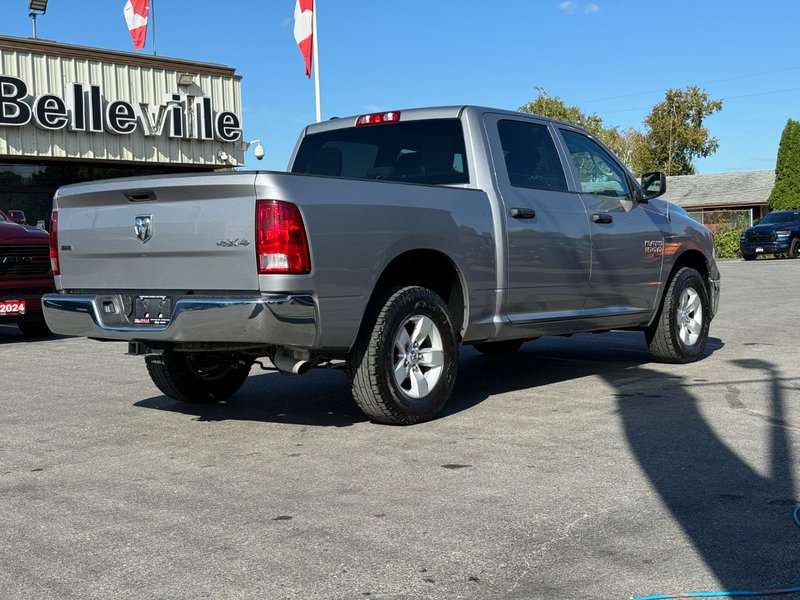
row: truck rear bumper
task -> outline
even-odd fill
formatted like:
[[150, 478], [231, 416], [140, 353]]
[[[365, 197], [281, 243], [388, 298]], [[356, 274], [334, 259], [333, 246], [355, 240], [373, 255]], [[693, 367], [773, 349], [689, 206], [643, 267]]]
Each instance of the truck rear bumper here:
[[168, 342], [238, 342], [290, 346], [305, 348], [313, 346], [317, 332], [317, 313], [313, 297], [305, 294], [271, 295], [229, 298], [195, 297], [178, 299], [175, 303], [170, 320], [165, 326], [135, 325], [123, 312], [123, 297], [115, 294], [97, 295], [46, 294], [43, 298], [45, 320], [52, 331], [62, 334], [114, 340], [146, 340]]

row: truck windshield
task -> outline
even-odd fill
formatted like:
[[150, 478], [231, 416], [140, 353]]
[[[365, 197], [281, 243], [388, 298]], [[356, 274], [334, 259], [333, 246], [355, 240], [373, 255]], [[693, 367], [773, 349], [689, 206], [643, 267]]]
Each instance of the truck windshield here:
[[768, 213], [758, 224], [771, 224], [788, 223], [796, 221], [800, 221], [800, 211], [783, 211], [779, 212]]
[[302, 141], [291, 171], [296, 173], [429, 184], [450, 184], [467, 183], [469, 179], [462, 126], [458, 119], [437, 119], [389, 123], [337, 129], [306, 136]]

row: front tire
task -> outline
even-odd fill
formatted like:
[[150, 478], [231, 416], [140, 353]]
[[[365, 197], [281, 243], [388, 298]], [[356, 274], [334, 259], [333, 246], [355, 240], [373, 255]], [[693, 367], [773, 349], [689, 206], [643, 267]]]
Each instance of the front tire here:
[[644, 332], [646, 337], [651, 354], [657, 361], [669, 363], [687, 363], [696, 361], [703, 355], [707, 342], [711, 315], [708, 289], [701, 275], [692, 268], [684, 267], [677, 272], [670, 283], [664, 298], [661, 311], [654, 324]]
[[218, 356], [204, 353], [192, 354], [169, 351], [156, 355], [147, 355], [145, 359], [148, 372], [153, 382], [163, 394], [177, 400], [188, 403], [202, 404], [225, 400], [235, 393], [244, 383], [248, 375], [252, 361], [235, 360], [231, 357]]
[[796, 259], [800, 258], [800, 238], [795, 238], [791, 243], [790, 248], [788, 253], [788, 257], [792, 259]]
[[752, 261], [756, 259], [756, 255], [752, 254], [743, 254], [743, 259], [746, 261]]
[[368, 315], [349, 358], [347, 369], [354, 399], [363, 412], [376, 422], [398, 425], [409, 425], [433, 419], [443, 408], [451, 394], [456, 378], [458, 354], [458, 339], [447, 307], [443, 300], [431, 290], [421, 287], [407, 287], [389, 289], [377, 299]]

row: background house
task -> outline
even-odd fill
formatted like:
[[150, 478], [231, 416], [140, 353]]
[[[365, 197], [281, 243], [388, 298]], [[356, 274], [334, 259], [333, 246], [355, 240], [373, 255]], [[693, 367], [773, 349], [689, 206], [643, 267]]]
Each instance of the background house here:
[[713, 229], [720, 224], [733, 224], [743, 228], [750, 226], [769, 212], [768, 199], [774, 185], [775, 175], [774, 171], [751, 171], [667, 177], [666, 199], [684, 208], [695, 219]]

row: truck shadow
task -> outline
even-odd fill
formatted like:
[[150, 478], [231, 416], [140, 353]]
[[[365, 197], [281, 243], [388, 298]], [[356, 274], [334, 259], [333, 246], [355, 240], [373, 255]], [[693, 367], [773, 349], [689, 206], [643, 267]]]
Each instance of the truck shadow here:
[[[470, 409], [493, 395], [515, 390], [532, 389], [560, 381], [596, 374], [599, 369], [619, 370], [649, 362], [650, 358], [641, 333], [615, 332], [608, 334], [575, 336], [571, 339], [547, 338], [525, 345], [521, 351], [508, 357], [490, 357], [481, 355], [469, 347], [463, 347], [459, 364], [459, 377], [453, 395], [440, 418], [446, 418]], [[134, 405], [138, 407], [169, 411], [193, 416], [202, 421], [243, 420], [319, 426], [342, 427], [368, 421], [353, 400], [346, 376], [340, 371], [316, 369], [303, 376], [288, 376], [277, 373], [259, 373], [254, 369], [245, 384], [229, 401], [212, 404], [189, 404], [176, 401], [162, 395], [138, 401]], [[711, 352], [722, 345], [718, 340], [709, 340], [709, 347]]]
[[[497, 394], [545, 386], [559, 382], [607, 372], [611, 373], [648, 363], [652, 361], [642, 334], [638, 332], [614, 332], [601, 334], [578, 334], [568, 337], [548, 337], [524, 344], [519, 352], [503, 356], [486, 356], [469, 347], [463, 347], [459, 367], [459, 377], [454, 394], [444, 411], [443, 416], [449, 416], [470, 408]], [[717, 338], [709, 338], [707, 356], [723, 346]]]
[[9, 324], [7, 325], [0, 325], [0, 346], [9, 344], [30, 343], [39, 343], [56, 340], [67, 339], [71, 336], [55, 334], [37, 337], [29, 337], [24, 335], [15, 324]]
[[210, 404], [190, 404], [179, 402], [165, 396], [158, 396], [136, 402], [135, 406], [196, 416], [196, 420], [210, 422], [232, 420], [270, 422], [314, 426], [345, 427], [367, 420], [352, 398], [348, 381], [344, 373], [332, 370], [313, 370], [302, 376], [290, 376], [277, 373], [258, 373], [255, 366], [243, 387], [228, 401]]

